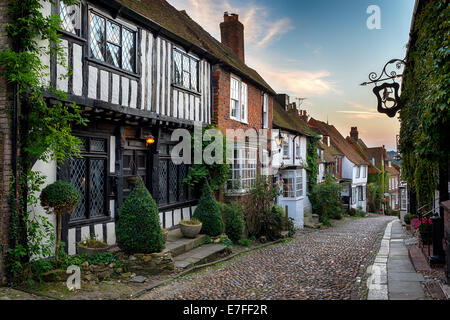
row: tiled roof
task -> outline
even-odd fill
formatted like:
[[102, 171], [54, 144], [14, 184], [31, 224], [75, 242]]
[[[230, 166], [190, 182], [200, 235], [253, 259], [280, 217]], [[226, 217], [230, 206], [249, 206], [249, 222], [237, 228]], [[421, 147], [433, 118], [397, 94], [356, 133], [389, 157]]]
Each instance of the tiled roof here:
[[379, 172], [380, 172], [380, 170], [374, 166], [371, 163], [369, 155], [367, 151], [368, 148], [362, 140], [363, 139], [358, 139], [358, 141], [356, 141], [350, 137], [347, 136], [346, 140], [354, 149], [361, 157], [369, 163], [369, 168], [368, 173], [371, 174], [375, 174]]
[[309, 137], [317, 136], [307, 125], [307, 123], [301, 119], [299, 115], [297, 110], [292, 110], [286, 111], [280, 103], [274, 99], [273, 104], [273, 123], [274, 127], [277, 127], [283, 129], [291, 130], [302, 134]]
[[312, 127], [318, 128], [323, 134], [327, 134], [331, 139], [332, 145], [337, 149], [343, 153], [349, 160], [355, 164], [360, 165], [368, 165], [371, 163], [361, 157], [358, 153], [339, 132], [334, 126], [311, 118], [308, 124]]
[[369, 158], [374, 158], [376, 167], [381, 167], [381, 162], [384, 160], [382, 159], [387, 159], [387, 153], [384, 147], [375, 147], [373, 148], [367, 148], [367, 153]]
[[[241, 73], [241, 76], [245, 76], [274, 95], [274, 91], [270, 86], [256, 71], [245, 64], [238, 57], [230, 48], [224, 45], [213, 37], [198, 24], [187, 15], [186, 11], [180, 11], [164, 0], [116, 0], [117, 2], [146, 17], [176, 35], [188, 41], [198, 47], [208, 52], [217, 58], [222, 63], [236, 71]], [[221, 22], [217, 20], [217, 25]]]
[[385, 167], [385, 171], [389, 173], [391, 176], [395, 176], [400, 174], [395, 167], [391, 166], [392, 167], [386, 166]]

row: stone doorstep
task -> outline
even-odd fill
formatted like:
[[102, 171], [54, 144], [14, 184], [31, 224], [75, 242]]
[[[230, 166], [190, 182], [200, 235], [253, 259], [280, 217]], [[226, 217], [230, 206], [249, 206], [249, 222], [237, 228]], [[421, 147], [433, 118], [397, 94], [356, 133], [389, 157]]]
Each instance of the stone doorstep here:
[[179, 229], [177, 229], [169, 232], [168, 239], [166, 243], [166, 250], [171, 252], [173, 257], [175, 257], [180, 255], [201, 245], [205, 239], [206, 235], [199, 235], [193, 239], [183, 238]]
[[212, 257], [222, 252], [226, 249], [226, 246], [218, 244], [208, 244], [186, 252], [182, 254], [175, 257], [174, 260], [176, 267], [184, 269], [189, 267], [194, 264], [204, 262], [208, 260], [208, 258]]

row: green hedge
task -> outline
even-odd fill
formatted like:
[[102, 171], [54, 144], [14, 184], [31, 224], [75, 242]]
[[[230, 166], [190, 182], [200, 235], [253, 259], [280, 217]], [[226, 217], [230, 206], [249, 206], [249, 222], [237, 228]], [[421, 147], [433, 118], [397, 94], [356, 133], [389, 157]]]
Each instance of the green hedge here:
[[224, 225], [220, 209], [216, 201], [210, 188], [208, 183], [204, 183], [202, 189], [201, 197], [198, 205], [194, 213], [193, 218], [198, 220], [202, 222], [203, 226], [202, 227], [201, 233], [206, 234], [210, 236], [217, 236], [223, 233], [224, 229]]

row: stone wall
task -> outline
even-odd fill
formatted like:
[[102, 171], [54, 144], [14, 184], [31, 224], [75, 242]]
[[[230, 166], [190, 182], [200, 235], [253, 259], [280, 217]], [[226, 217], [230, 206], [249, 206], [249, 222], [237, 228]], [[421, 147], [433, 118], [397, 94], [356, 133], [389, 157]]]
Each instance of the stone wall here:
[[[11, 149], [9, 109], [12, 105], [11, 89], [6, 83], [2, 75], [3, 71], [0, 67], [0, 285], [5, 284], [6, 280], [5, 263], [5, 257], [8, 246], [8, 235], [10, 214], [8, 202], [10, 178], [11, 166]], [[0, 51], [7, 49], [9, 46], [8, 38], [4, 32], [4, 27], [7, 20], [7, 15], [6, 11], [8, 4], [8, 0], [0, 0]]]

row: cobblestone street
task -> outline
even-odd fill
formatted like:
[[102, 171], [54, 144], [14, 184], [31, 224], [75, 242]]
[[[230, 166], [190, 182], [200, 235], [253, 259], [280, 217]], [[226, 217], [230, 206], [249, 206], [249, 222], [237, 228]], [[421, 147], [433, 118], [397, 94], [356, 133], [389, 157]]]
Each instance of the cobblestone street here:
[[366, 287], [365, 283], [367, 266], [372, 263], [379, 247], [382, 235], [387, 224], [394, 217], [378, 216], [355, 220], [339, 226], [326, 229], [322, 231], [297, 236], [289, 243], [271, 246], [238, 258], [218, 266], [209, 268], [192, 275], [185, 277], [153, 290], [139, 299], [301, 299], [337, 299], [341, 300], [358, 299], [366, 299]]

